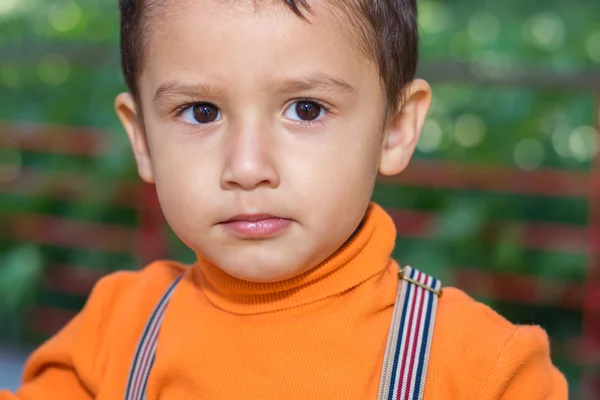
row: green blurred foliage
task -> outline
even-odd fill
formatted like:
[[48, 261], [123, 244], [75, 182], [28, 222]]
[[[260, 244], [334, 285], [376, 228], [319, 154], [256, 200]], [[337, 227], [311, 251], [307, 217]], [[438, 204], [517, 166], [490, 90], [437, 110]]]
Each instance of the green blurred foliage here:
[[33, 302], [33, 296], [42, 273], [42, 258], [38, 248], [34, 246], [18, 246], [5, 253], [3, 259], [0, 264], [0, 303], [4, 312], [14, 314], [22, 311], [25, 307], [30, 306]]
[[22, 333], [24, 328], [22, 315], [26, 315], [35, 302], [41, 279], [43, 275], [43, 261], [41, 252], [37, 247], [29, 245], [20, 245], [12, 248], [4, 254], [0, 262], [0, 336], [14, 337]]

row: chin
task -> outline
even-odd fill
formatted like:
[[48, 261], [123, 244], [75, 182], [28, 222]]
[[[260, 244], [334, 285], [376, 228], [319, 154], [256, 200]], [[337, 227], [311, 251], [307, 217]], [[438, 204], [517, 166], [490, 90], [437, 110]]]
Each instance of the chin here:
[[258, 283], [265, 283], [283, 281], [294, 277], [304, 272], [303, 266], [285, 265], [274, 260], [248, 259], [241, 263], [224, 263], [218, 266], [226, 273], [238, 279]]

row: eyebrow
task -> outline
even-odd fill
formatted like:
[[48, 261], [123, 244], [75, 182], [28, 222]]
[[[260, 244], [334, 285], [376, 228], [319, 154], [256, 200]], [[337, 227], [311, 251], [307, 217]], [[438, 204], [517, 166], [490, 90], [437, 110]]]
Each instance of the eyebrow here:
[[354, 87], [345, 81], [323, 73], [319, 73], [300, 79], [290, 79], [276, 80], [273, 85], [283, 92], [297, 92], [311, 90], [329, 90], [345, 92], [345, 93], [354, 91]]
[[186, 96], [193, 97], [199, 94], [207, 95], [208, 94], [214, 97], [223, 97], [222, 91], [213, 85], [203, 84], [188, 84], [175, 81], [167, 82], [161, 85], [157, 90], [154, 97], [154, 103], [160, 104], [161, 103], [171, 96]]
[[[312, 90], [327, 91], [337, 91], [345, 93], [354, 92], [354, 87], [345, 81], [322, 73], [318, 73], [307, 77], [296, 79], [275, 79], [270, 86], [283, 93], [292, 93]], [[157, 90], [154, 97], [154, 102], [159, 103], [164, 102], [169, 96], [186, 96], [193, 97], [200, 94], [218, 98], [224, 97], [223, 91], [215, 86], [207, 84], [188, 84], [175, 81], [163, 83]]]

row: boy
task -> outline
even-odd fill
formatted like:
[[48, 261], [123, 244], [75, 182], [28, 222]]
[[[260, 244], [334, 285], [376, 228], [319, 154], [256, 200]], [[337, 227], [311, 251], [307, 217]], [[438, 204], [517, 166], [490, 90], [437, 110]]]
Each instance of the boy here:
[[[389, 258], [395, 241], [394, 224], [381, 208], [369, 202], [377, 173], [398, 174], [408, 165], [432, 97], [428, 83], [414, 78], [417, 55], [416, 0], [120, 0], [123, 69], [131, 94], [118, 95], [115, 108], [131, 141], [140, 174], [144, 180], [155, 184], [166, 219], [180, 239], [198, 254], [198, 261], [190, 268], [171, 262], [157, 262], [138, 272], [123, 272], [107, 277], [97, 285], [83, 311], [65, 329], [38, 350], [26, 365], [23, 385], [16, 395], [1, 392], [0, 399], [295, 399], [567, 399], [566, 381], [550, 362], [546, 333], [536, 327], [515, 326], [456, 289], [439, 287], [415, 271], [398, 279], [398, 265]], [[431, 318], [410, 320], [432, 326], [432, 342], [425, 337], [396, 342], [391, 332], [404, 330], [403, 304], [420, 304]], [[418, 296], [395, 308], [397, 295], [418, 292]], [[408, 355], [406, 365], [387, 364], [392, 354]]]

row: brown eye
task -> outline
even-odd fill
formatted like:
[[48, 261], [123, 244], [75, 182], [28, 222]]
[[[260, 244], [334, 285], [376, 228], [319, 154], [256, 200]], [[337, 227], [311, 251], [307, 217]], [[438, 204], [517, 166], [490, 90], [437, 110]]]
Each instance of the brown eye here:
[[313, 121], [317, 119], [321, 116], [323, 111], [323, 107], [315, 102], [305, 101], [299, 101], [291, 105], [293, 107], [293, 112], [294, 116], [291, 116], [291, 119], [305, 121]]
[[211, 104], [205, 103], [201, 103], [191, 107], [191, 111], [193, 115], [193, 119], [198, 123], [203, 124], [207, 124], [215, 121], [220, 118], [220, 110], [215, 106]]

